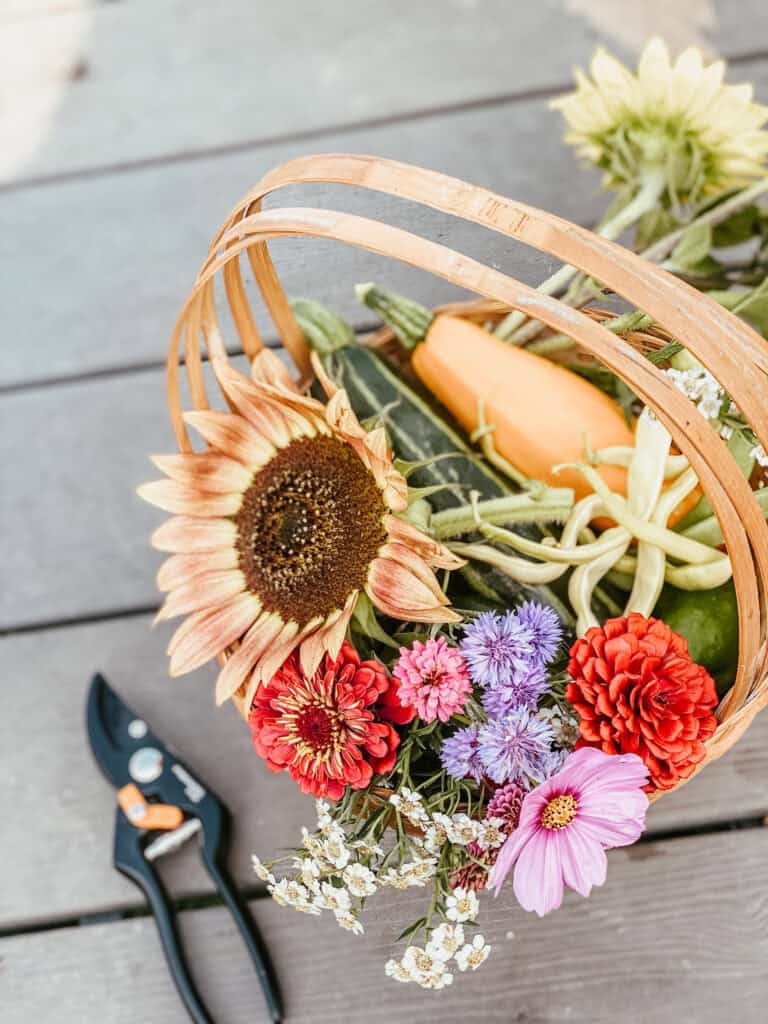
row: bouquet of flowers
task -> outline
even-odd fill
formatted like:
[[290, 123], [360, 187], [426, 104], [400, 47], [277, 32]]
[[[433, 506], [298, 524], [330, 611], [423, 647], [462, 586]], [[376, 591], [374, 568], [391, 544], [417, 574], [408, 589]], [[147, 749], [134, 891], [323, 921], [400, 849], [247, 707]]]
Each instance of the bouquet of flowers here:
[[[596, 233], [608, 240], [627, 233], [648, 262], [608, 247], [609, 257], [668, 290], [665, 331], [650, 309], [612, 309], [611, 273], [566, 266], [535, 292], [520, 285], [507, 306], [499, 298], [506, 278], [431, 243], [417, 252], [432, 269], [485, 288], [486, 299], [434, 312], [374, 284], [358, 285], [358, 296], [386, 325], [363, 345], [345, 322], [317, 302], [283, 298], [264, 243], [276, 234], [303, 231], [355, 242], [376, 223], [317, 211], [259, 212], [260, 198], [276, 186], [305, 179], [349, 180], [435, 203], [470, 188], [435, 175], [426, 192], [396, 164], [408, 189], [375, 178], [392, 167], [363, 157], [327, 157], [272, 172], [220, 232], [175, 332], [169, 369], [174, 392], [182, 338], [194, 410], [171, 404], [182, 453], [154, 459], [167, 478], [144, 486], [141, 495], [173, 515], [152, 538], [170, 556], [159, 571], [163, 618], [186, 616], [170, 642], [171, 674], [183, 674], [218, 656], [217, 703], [233, 699], [249, 723], [256, 755], [315, 799], [316, 821], [287, 853], [253, 865], [276, 901], [310, 915], [331, 913], [342, 927], [361, 934], [363, 906], [387, 889], [428, 889], [422, 913], [401, 935], [405, 949], [385, 965], [389, 977], [438, 990], [484, 962], [491, 948], [477, 928], [482, 893], [509, 885], [522, 908], [543, 915], [559, 907], [566, 887], [586, 896], [607, 877], [606, 850], [638, 840], [649, 801], [687, 780], [737, 738], [768, 697], [757, 604], [766, 572], [755, 543], [765, 529], [766, 348], [758, 334], [726, 309], [768, 334], [768, 215], [756, 200], [768, 191], [766, 113], [746, 87], [723, 85], [723, 64], [706, 65], [695, 50], [673, 61], [658, 40], [647, 47], [636, 75], [602, 52], [573, 94], [555, 102], [569, 122], [568, 140], [603, 171], [616, 199]], [[273, 317], [303, 376], [300, 384], [258, 337], [236, 261], [246, 252]], [[223, 269], [232, 318], [252, 367], [250, 378], [231, 366], [215, 311], [213, 276]], [[718, 323], [726, 324], [735, 360], [722, 359], [722, 386], [700, 360]], [[199, 343], [203, 337], [226, 410], [209, 407]], [[652, 263], [710, 295], [699, 320], [687, 313], [690, 291]], [[416, 237], [386, 228], [369, 247], [415, 246]], [[497, 217], [503, 201], [486, 193], [472, 207], [474, 219]], [[535, 210], [522, 212], [507, 230], [521, 238]], [[194, 452], [187, 425], [208, 444]]]

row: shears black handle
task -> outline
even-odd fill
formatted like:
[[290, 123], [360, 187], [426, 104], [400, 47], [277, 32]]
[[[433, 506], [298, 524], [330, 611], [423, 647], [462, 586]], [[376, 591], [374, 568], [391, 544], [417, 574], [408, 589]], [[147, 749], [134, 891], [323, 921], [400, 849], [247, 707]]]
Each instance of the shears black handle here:
[[139, 887], [146, 897], [155, 919], [164, 954], [174, 983], [192, 1021], [196, 1024], [216, 1024], [206, 1008], [190, 974], [177, 924], [176, 913], [159, 876], [150, 861], [145, 858], [142, 846], [143, 841], [141, 832], [129, 823], [119, 807], [116, 813], [114, 867]]
[[[191, 977], [178, 929], [175, 910], [151, 861], [146, 858], [143, 847], [144, 841], [141, 831], [129, 823], [119, 807], [116, 821], [114, 862], [115, 868], [137, 885], [145, 895], [155, 918], [166, 961], [179, 994], [194, 1024], [214, 1024]], [[266, 947], [247, 906], [230, 877], [222, 858], [222, 832], [218, 829], [203, 833], [201, 860], [217, 891], [233, 917], [255, 970], [272, 1018], [276, 1023], [282, 1020], [282, 1009], [279, 999], [277, 982]]]

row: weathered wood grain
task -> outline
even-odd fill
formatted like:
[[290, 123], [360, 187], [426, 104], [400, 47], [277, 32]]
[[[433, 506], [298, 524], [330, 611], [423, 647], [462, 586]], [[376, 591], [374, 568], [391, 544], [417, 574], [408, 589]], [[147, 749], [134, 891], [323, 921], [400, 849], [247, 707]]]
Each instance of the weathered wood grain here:
[[[540, 98], [338, 133], [192, 160], [0, 194], [0, 261], [4, 266], [0, 289], [7, 343], [0, 350], [0, 387], [161, 360], [170, 327], [213, 233], [238, 198], [268, 169], [301, 151], [373, 152], [442, 170], [588, 224], [605, 208], [607, 198], [599, 192], [597, 175], [580, 169], [561, 141], [561, 119]], [[416, 292], [428, 304], [450, 295], [448, 286], [375, 257], [312, 241], [285, 241], [273, 248], [291, 294], [313, 293], [364, 324], [351, 292], [353, 282], [384, 275], [393, 285]], [[379, 195], [319, 187], [286, 190], [270, 203], [334, 205], [402, 225], [485, 256], [531, 283], [543, 278], [555, 263], [499, 236]], [[761, 97], [768, 95], [768, 62], [752, 62], [738, 66], [738, 77], [756, 81]], [[270, 324], [262, 317], [259, 325], [269, 332]]]
[[[181, 680], [168, 679], [165, 649], [171, 631], [166, 627], [151, 628], [151, 617], [145, 616], [8, 638], [3, 641], [4, 695], [0, 726], [0, 762], [4, 782], [0, 790], [0, 816], [19, 825], [14, 840], [4, 844], [0, 893], [0, 929], [26, 921], [39, 922], [140, 903], [136, 889], [113, 870], [111, 861], [115, 798], [114, 789], [101, 775], [93, 760], [84, 727], [85, 698], [92, 674], [100, 669], [117, 691], [228, 805], [235, 816], [234, 843], [230, 865], [240, 884], [258, 884], [249, 866], [251, 851], [296, 844], [302, 823], [311, 823], [313, 809], [287, 777], [272, 775], [252, 750], [248, 731], [232, 707], [216, 710], [213, 699], [214, 670], [209, 667]], [[192, 843], [163, 863], [171, 887], [177, 895], [209, 891], [210, 885]]]
[[[235, 814], [235, 833], [230, 864], [240, 885], [257, 884], [249, 865], [252, 851], [266, 857], [279, 848], [296, 844], [302, 824], [312, 825], [313, 806], [287, 777], [270, 774], [251, 749], [248, 731], [231, 708], [215, 709], [213, 702], [213, 667], [181, 679], [168, 679], [165, 652], [170, 627], [151, 629], [148, 615], [8, 637], [3, 642], [4, 693], [0, 729], [0, 821], [21, 823], [3, 848], [0, 893], [0, 929], [107, 911], [139, 903], [137, 891], [110, 866], [115, 793], [95, 768], [85, 734], [83, 715], [85, 696], [92, 673], [100, 668], [118, 691], [224, 800]], [[734, 750], [683, 789], [654, 805], [648, 820], [650, 831], [677, 829], [768, 813], [768, 715], [763, 715]], [[191, 844], [164, 863], [170, 884], [177, 895], [207, 893], [211, 888]]]
[[[269, 169], [303, 150], [372, 152], [425, 165], [467, 178], [583, 221], [595, 219], [604, 204], [595, 175], [577, 171], [574, 160], [561, 144], [559, 118], [538, 100], [266, 147], [256, 151], [224, 155], [0, 195], [0, 218], [7, 229], [0, 234], [0, 260], [5, 268], [0, 287], [7, 342], [0, 351], [0, 384], [10, 385], [162, 360], [169, 331], [213, 235], [236, 201]], [[379, 276], [429, 302], [451, 294], [448, 285], [368, 254], [310, 240], [288, 240], [272, 247], [290, 294], [311, 294], [334, 306], [360, 324], [371, 320], [353, 299], [352, 284]], [[269, 205], [329, 205], [383, 219], [490, 254], [500, 265], [512, 266], [531, 282], [543, 278], [554, 263], [521, 246], [427, 210], [372, 193], [318, 186], [283, 190]], [[260, 329], [275, 337], [267, 316], [259, 317]], [[40, 241], [40, 225], [45, 225], [46, 244]]]
[[[487, 901], [480, 918], [485, 936], [496, 947], [477, 974], [457, 975], [449, 994], [438, 995], [384, 979], [383, 965], [399, 927], [419, 912], [415, 895], [397, 901], [397, 913], [378, 896], [370, 904], [368, 936], [355, 938], [339, 930], [331, 920], [308, 918], [260, 899], [254, 908], [283, 980], [288, 1023], [327, 1024], [341, 1020], [375, 1022], [418, 1020], [424, 1024], [458, 1024], [463, 1021], [578, 1022], [582, 1024], [714, 1024], [737, 1019], [745, 1024], [762, 1023], [768, 991], [768, 889], [765, 878], [768, 833], [755, 831], [656, 843], [633, 852], [615, 851], [609, 857], [609, 881], [586, 901], [570, 893], [564, 908], [542, 920], [513, 907], [510, 897]], [[151, 918], [2, 939], [3, 1024], [23, 1024], [36, 1019], [66, 1024], [88, 1020], [114, 1024], [144, 1021], [160, 1024], [180, 1021], [183, 1015], [162, 960]], [[218, 908], [182, 915], [194, 970], [216, 1021], [266, 1021], [259, 990], [227, 914]]]
[[[14, 98], [13, 108], [2, 114], [2, 181], [13, 181], [180, 154], [404, 113], [566, 83], [573, 63], [585, 63], [600, 38], [626, 48], [615, 21], [565, 3], [534, 4], [496, 0], [410, 3], [406, 1], [310, 4], [297, 0], [259, 5], [258, 17], [244, 0], [220, 6], [215, 12], [181, 3], [135, 0], [131, 3], [84, 5], [51, 4], [51, 17], [36, 3], [24, 18], [12, 2], [2, 35], [3, 79]], [[758, 0], [697, 0], [711, 15], [703, 29], [692, 16], [677, 34], [677, 44], [710, 38], [725, 53], [754, 51], [765, 11]], [[631, 44], [642, 41], [644, 27], [639, 24]]]

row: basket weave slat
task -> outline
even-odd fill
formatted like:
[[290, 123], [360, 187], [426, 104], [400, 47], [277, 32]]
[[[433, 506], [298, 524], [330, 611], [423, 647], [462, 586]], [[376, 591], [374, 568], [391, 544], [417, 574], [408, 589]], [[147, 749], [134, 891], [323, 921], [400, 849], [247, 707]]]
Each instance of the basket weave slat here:
[[701, 360], [735, 399], [764, 445], [768, 443], [768, 406], [765, 402], [768, 344], [733, 314], [634, 254], [560, 218], [431, 171], [370, 157], [331, 155], [295, 160], [272, 171], [239, 203], [216, 236], [172, 335], [168, 363], [168, 399], [174, 430], [183, 451], [191, 444], [183, 421], [178, 372], [179, 352], [183, 341], [193, 407], [207, 407], [200, 357], [202, 343], [210, 357], [227, 358], [214, 300], [213, 281], [220, 271], [224, 277], [226, 299], [244, 350], [252, 358], [262, 345], [241, 276], [238, 258], [246, 252], [259, 289], [282, 340], [304, 379], [309, 373], [308, 353], [266, 245], [278, 237], [309, 236], [340, 241], [426, 269], [484, 298], [472, 305], [478, 317], [518, 309], [568, 337], [620, 376], [658, 416], [692, 466], [720, 521], [732, 566], [739, 613], [739, 661], [734, 685], [719, 709], [719, 727], [707, 747], [707, 762], [723, 754], [741, 735], [759, 709], [768, 703], [767, 654], [765, 613], [768, 590], [768, 527], [749, 487], [725, 445], [668, 377], [637, 351], [648, 339], [623, 339], [600, 324], [601, 316], [576, 310], [458, 252], [387, 224], [333, 211], [304, 208], [261, 211], [262, 198], [283, 185], [319, 181], [360, 186], [417, 201], [517, 238], [584, 270], [643, 310]]

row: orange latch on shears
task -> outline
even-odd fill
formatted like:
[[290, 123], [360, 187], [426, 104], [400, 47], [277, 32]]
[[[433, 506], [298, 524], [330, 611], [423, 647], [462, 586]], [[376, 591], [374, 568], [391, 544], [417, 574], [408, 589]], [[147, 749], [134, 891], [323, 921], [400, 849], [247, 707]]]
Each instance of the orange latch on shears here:
[[178, 828], [183, 822], [183, 812], [175, 805], [148, 803], [136, 785], [130, 784], [124, 786], [117, 791], [117, 801], [129, 822], [138, 828], [150, 830], [172, 830]]

